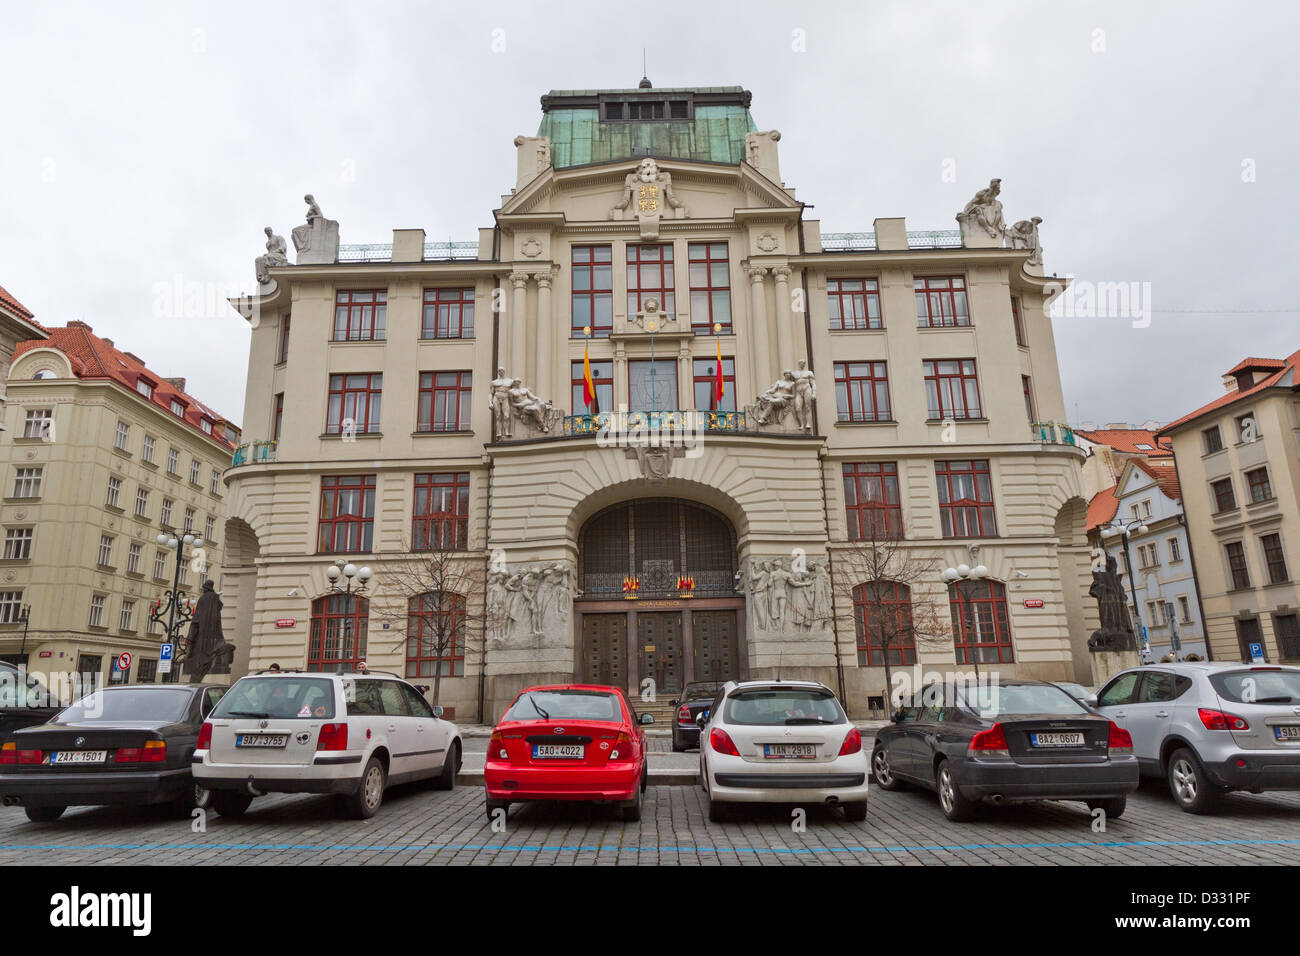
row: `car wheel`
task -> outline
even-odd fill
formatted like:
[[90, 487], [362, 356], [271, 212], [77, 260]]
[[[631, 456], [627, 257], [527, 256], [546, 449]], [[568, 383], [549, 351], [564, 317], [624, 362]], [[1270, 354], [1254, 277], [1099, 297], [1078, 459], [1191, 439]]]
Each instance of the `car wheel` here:
[[366, 819], [372, 817], [382, 803], [386, 781], [383, 766], [377, 757], [372, 756], [367, 763], [356, 790], [344, 798], [345, 808], [349, 816], [354, 819]]
[[435, 778], [435, 789], [445, 791], [451, 791], [454, 787], [456, 771], [460, 763], [460, 743], [456, 740], [449, 750], [440, 775]]
[[716, 823], [721, 823], [726, 821], [729, 817], [729, 806], [724, 802], [709, 799], [709, 821]]
[[67, 807], [61, 806], [47, 806], [25, 806], [25, 813], [30, 821], [39, 823], [52, 822], [58, 819], [64, 812]]
[[635, 789], [633, 799], [620, 805], [620, 819], [624, 822], [635, 822], [641, 819], [643, 803], [644, 785], [644, 777], [642, 783]]
[[975, 816], [976, 804], [963, 796], [953, 779], [948, 760], [941, 761], [936, 771], [936, 786], [942, 811], [947, 819], [954, 822], [963, 822], [971, 819]]
[[229, 791], [212, 792], [210, 799], [211, 806], [220, 816], [234, 818], [240, 817], [246, 812], [252, 801], [253, 797], [249, 794]]
[[206, 809], [211, 805], [212, 792], [195, 782], [192, 786], [193, 794], [193, 806], [202, 809]]
[[1117, 819], [1122, 816], [1126, 808], [1126, 796], [1087, 801], [1087, 806], [1091, 812], [1101, 808], [1107, 820]]
[[874, 749], [872, 757], [872, 776], [877, 785], [882, 789], [888, 791], [895, 791], [901, 788], [901, 783], [893, 774], [886, 748], [878, 746]]
[[1180, 748], [1171, 755], [1168, 766], [1168, 780], [1171, 793], [1175, 801], [1183, 811], [1196, 814], [1204, 814], [1214, 811], [1221, 802], [1224, 791], [1211, 782], [1194, 753], [1187, 748]]
[[861, 822], [866, 820], [867, 816], [867, 800], [846, 803], [842, 804], [846, 821], [851, 822]]
[[504, 814], [508, 814], [510, 803], [509, 801], [491, 799], [487, 798], [485, 801], [485, 814], [490, 822], [495, 822], [495, 813], [499, 810]]

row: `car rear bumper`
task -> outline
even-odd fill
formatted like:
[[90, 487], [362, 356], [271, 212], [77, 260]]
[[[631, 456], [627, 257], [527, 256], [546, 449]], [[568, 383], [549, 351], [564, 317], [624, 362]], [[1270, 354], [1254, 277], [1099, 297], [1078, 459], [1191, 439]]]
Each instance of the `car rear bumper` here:
[[357, 754], [331, 756], [326, 758], [317, 757], [317, 762], [309, 765], [212, 763], [204, 755], [196, 754], [192, 765], [194, 781], [208, 790], [235, 791], [248, 791], [250, 784], [254, 790], [263, 792], [329, 794], [334, 793], [351, 793], [359, 787], [363, 755]]
[[710, 798], [718, 802], [774, 803], [836, 800], [840, 802], [860, 802], [867, 800], [869, 768], [865, 753], [846, 755], [827, 762], [814, 764], [789, 762], [767, 764], [711, 753], [708, 759], [708, 789]]
[[698, 745], [700, 737], [700, 729], [697, 725], [683, 726], [674, 725], [673, 730], [673, 735], [676, 740], [685, 742], [690, 745]]
[[[1220, 785], [1234, 789], [1254, 791], [1277, 790], [1300, 790], [1300, 753], [1275, 753], [1252, 751], [1245, 751], [1231, 755], [1225, 761], [1205, 764], [1206, 770]], [[1244, 766], [1238, 766], [1238, 761], [1244, 762]]]
[[1109, 757], [1104, 763], [1084, 764], [1019, 764], [1010, 759], [983, 759], [963, 761], [954, 768], [954, 781], [963, 796], [972, 799], [986, 799], [999, 797], [1006, 801], [1049, 799], [1100, 799], [1123, 796], [1136, 791], [1139, 785], [1139, 766], [1135, 756]]
[[623, 801], [633, 799], [640, 784], [642, 773], [641, 766], [637, 764], [607, 770], [570, 767], [518, 767], [498, 762], [488, 762], [485, 766], [484, 775], [487, 798], [495, 800], [520, 801], [532, 800]]
[[184, 768], [155, 771], [118, 771], [66, 774], [47, 772], [0, 774], [0, 797], [17, 799], [23, 806], [73, 806], [140, 805], [170, 802], [182, 796], [192, 781], [190, 768]]

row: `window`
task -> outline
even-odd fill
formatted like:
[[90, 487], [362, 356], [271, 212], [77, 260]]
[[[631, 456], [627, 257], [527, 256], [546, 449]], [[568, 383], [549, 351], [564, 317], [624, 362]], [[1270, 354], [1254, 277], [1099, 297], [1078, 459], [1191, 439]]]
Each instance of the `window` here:
[[200, 469], [200, 462], [195, 458], [191, 463], [189, 479], [190, 483], [195, 485], [199, 485]]
[[0, 593], [0, 624], [10, 624], [21, 623], [22, 617], [22, 591], [5, 591]]
[[474, 289], [425, 289], [423, 297], [423, 314], [421, 339], [457, 339], [474, 337]]
[[1029, 376], [1022, 375], [1022, 388], [1026, 411], [1028, 419], [1032, 424], [1036, 419], [1032, 395], [1031, 380]]
[[133, 618], [135, 605], [135, 601], [131, 599], [123, 599], [120, 610], [119, 625], [119, 630], [124, 631], [134, 631]]
[[150, 684], [156, 682], [158, 661], [155, 659], [150, 659], [140, 658], [137, 669], [136, 683], [143, 684]]
[[852, 541], [902, 537], [902, 516], [897, 467], [896, 462], [873, 462], [857, 463], [847, 462], [842, 465], [848, 537]]
[[287, 361], [287, 353], [290, 333], [291, 317], [287, 312], [280, 323], [276, 360], [276, 364], [281, 364]]
[[886, 362], [838, 362], [833, 365], [838, 420], [860, 422], [889, 421], [891, 416]]
[[946, 277], [919, 277], [914, 280], [914, 289], [917, 309], [918, 327], [949, 327], [970, 325], [964, 278], [959, 276]]
[[372, 540], [376, 479], [374, 475], [354, 475], [350, 476], [326, 476], [322, 478], [318, 531], [318, 553], [350, 553], [371, 551]]
[[123, 421], [119, 420], [116, 425], [114, 447], [119, 450], [125, 451], [127, 450], [129, 435], [129, 425]]
[[829, 318], [830, 330], [843, 330], [879, 329], [883, 327], [879, 283], [878, 279], [832, 279], [827, 279]]
[[4, 560], [26, 560], [30, 558], [31, 548], [33, 537], [33, 528], [29, 527], [7, 528], [5, 534], [4, 548], [3, 555]]
[[205, 526], [204, 540], [210, 543], [214, 541], [215, 531], [215, 517], [213, 516], [206, 517]]
[[572, 361], [571, 366], [571, 406], [574, 414], [596, 414], [611, 411], [613, 407], [613, 363], [609, 361], [591, 361], [590, 365], [593, 384], [595, 388], [595, 400], [589, 409], [585, 402], [584, 365], [583, 361]]
[[732, 322], [729, 277], [728, 246], [726, 242], [692, 243], [688, 245], [690, 297], [692, 330], [698, 335], [715, 335], [714, 324], [722, 326], [716, 334], [731, 334]]
[[414, 551], [460, 551], [467, 549], [469, 497], [469, 473], [427, 473], [415, 475], [415, 483], [411, 546]]
[[148, 399], [152, 399], [154, 386], [149, 381], [142, 377], [137, 379], [136, 388], [137, 392]]
[[1237, 508], [1230, 478], [1222, 478], [1211, 483], [1211, 489], [1215, 504], [1215, 513], [1221, 513]]
[[927, 399], [927, 415], [930, 420], [959, 419], [974, 419], [982, 417], [982, 413], [974, 358], [953, 360], [927, 360], [923, 362], [923, 369]]
[[43, 474], [43, 467], [21, 467], [16, 469], [13, 493], [12, 498], [35, 498], [40, 497]]
[[1250, 498], [1252, 503], [1257, 503], [1273, 499], [1273, 494], [1267, 468], [1261, 467], [1246, 472], [1245, 475], [1248, 485]]
[[944, 538], [965, 537], [988, 537], [997, 535], [988, 460], [936, 461], [936, 467], [942, 534]]
[[101, 566], [111, 566], [112, 562], [112, 550], [114, 539], [112, 536], [102, 533], [99, 545], [97, 563]]
[[153, 572], [154, 579], [166, 579], [166, 567], [168, 552], [160, 550], [156, 551]]
[[1236, 427], [1238, 443], [1244, 443], [1254, 441], [1259, 437], [1259, 432], [1257, 422], [1252, 412], [1235, 418], [1234, 423]]
[[420, 376], [417, 415], [417, 430], [423, 432], [458, 431], [469, 431], [471, 423], [472, 372], [468, 371], [451, 371], [447, 372], [422, 372]]
[[913, 628], [910, 588], [897, 582], [884, 580], [860, 584], [853, 589], [854, 615], [859, 666], [884, 666], [887, 657], [890, 666], [908, 666], [916, 664], [916, 651]]
[[1300, 657], [1300, 617], [1295, 613], [1274, 615], [1274, 630], [1281, 658], [1285, 660], [1293, 660]]
[[172, 499], [164, 498], [162, 502], [160, 518], [160, 524], [169, 527], [172, 525], [172, 512], [174, 503]]
[[209, 484], [210, 490], [210, 494], [215, 495], [219, 495], [220, 472], [214, 467], [210, 472], [210, 480]]
[[326, 435], [377, 433], [380, 429], [380, 420], [383, 377], [381, 373], [330, 375], [327, 411]]
[[1155, 544], [1144, 544], [1138, 546], [1139, 563], [1141, 568], [1145, 569], [1158, 566], [1159, 562], [1157, 548]]
[[318, 598], [313, 602], [309, 642], [307, 671], [332, 672], [341, 668], [352, 671], [366, 656], [368, 615], [368, 602], [365, 598], [343, 594]]
[[195, 509], [187, 506], [185, 509], [183, 525], [183, 532], [188, 534], [193, 531], [195, 515]]
[[137, 517], [147, 518], [148, 514], [148, 506], [149, 490], [143, 487], [138, 487], [135, 503], [135, 513]]
[[440, 674], [445, 677], [464, 676], [464, 648], [465, 598], [460, 595], [442, 592], [427, 592], [408, 599], [408, 614], [406, 664], [405, 676], [409, 678], [430, 677]]
[[170, 404], [170, 410], [177, 416], [183, 418], [185, 414], [186, 404], [182, 401], [178, 399], [173, 399]]
[[950, 608], [953, 628], [956, 664], [967, 664], [977, 659], [981, 663], [1014, 663], [1013, 648], [1004, 585], [997, 581], [981, 580], [975, 581], [955, 582], [949, 586]]
[[386, 339], [386, 291], [375, 290], [371, 291], [341, 291], [336, 294], [335, 319], [333, 341], [377, 341]]
[[678, 366], [675, 359], [657, 359], [652, 362], [648, 360], [632, 360], [628, 362], [629, 386], [629, 408], [633, 411], [672, 409], [677, 407], [678, 390], [677, 373]]
[[721, 362], [722, 367], [723, 395], [721, 400], [716, 399], [716, 387], [718, 363], [717, 358], [693, 359], [693, 384], [694, 408], [699, 410], [720, 411], [736, 411], [735, 376], [734, 359], [724, 356]]
[[1178, 596], [1179, 619], [1183, 623], [1191, 623], [1190, 603], [1188, 596]]
[[141, 457], [143, 462], [152, 464], [154, 460], [155, 440], [153, 436], [144, 435]]
[[1167, 543], [1170, 563], [1176, 563], [1181, 561], [1181, 545], [1178, 538], [1168, 538]]
[[53, 419], [52, 414], [52, 409], [44, 408], [42, 409], [28, 409], [25, 413], [23, 438], [44, 438], [48, 436]]
[[675, 314], [673, 248], [672, 244], [648, 244], [627, 246], [627, 316], [629, 320], [643, 310], [645, 301], [652, 298], [657, 300], [660, 310], [671, 315]]
[[175, 447], [169, 448], [167, 462], [167, 472], [172, 475], [179, 476], [179, 452]]
[[571, 280], [571, 322], [572, 336], [576, 338], [584, 336], [584, 328], [589, 326], [593, 338], [608, 337], [612, 331], [612, 267], [610, 246], [573, 246], [572, 251]]
[[1150, 500], [1145, 500], [1130, 505], [1130, 509], [1131, 515], [1134, 520], [1138, 520], [1151, 517], [1152, 512]]
[[90, 605], [89, 626], [94, 627], [103, 627], [103, 617], [107, 595], [97, 594], [92, 596]]
[[1270, 584], [1279, 584], [1287, 582], [1289, 578], [1280, 536], [1279, 532], [1262, 536], [1260, 540], [1263, 547], [1266, 568]]
[[284, 393], [277, 393], [275, 397], [275, 404], [273, 414], [273, 430], [272, 439], [278, 442], [281, 435], [282, 422], [284, 406]]
[[200, 418], [200, 429], [206, 434], [211, 435], [213, 431], [213, 424], [211, 420], [206, 418]]
[[1147, 601], [1148, 621], [1148, 626], [1155, 627], [1162, 626], [1167, 623], [1165, 616], [1164, 606], [1163, 602], [1157, 600], [1155, 601]]
[[1249, 589], [1251, 585], [1243, 546], [1241, 542], [1232, 542], [1224, 546], [1228, 558], [1229, 568], [1233, 590]]
[[1011, 296], [1011, 311], [1013, 319], [1013, 324], [1017, 345], [1021, 347], [1027, 347], [1027, 343], [1021, 309], [1021, 302], [1020, 298], [1016, 296]]
[[1250, 650], [1250, 644], [1255, 643], [1260, 644], [1263, 650], [1264, 644], [1259, 618], [1252, 617], [1235, 620], [1242, 661], [1252, 661], [1252, 656]]
[[135, 574], [139, 573], [139, 566], [142, 553], [142, 545], [133, 541], [129, 546], [128, 561], [127, 560], [126, 571], [130, 574]]
[[108, 480], [106, 498], [106, 506], [112, 508], [116, 509], [120, 508], [120, 494], [123, 481], [119, 478], [110, 476]]

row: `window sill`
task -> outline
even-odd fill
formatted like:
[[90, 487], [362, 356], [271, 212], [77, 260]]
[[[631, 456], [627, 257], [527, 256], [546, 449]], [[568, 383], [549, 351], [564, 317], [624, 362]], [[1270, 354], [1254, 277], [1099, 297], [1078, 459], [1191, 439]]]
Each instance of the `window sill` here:
[[49, 444], [48, 440], [40, 436], [19, 436], [15, 435], [12, 440], [14, 444], [35, 444], [44, 443]]
[[138, 522], [149, 523], [151, 520], [148, 515], [136, 513], [133, 518]]
[[1203, 452], [1201, 456], [1202, 460], [1205, 460], [1220, 454], [1221, 454], [1227, 450], [1222, 447], [1213, 451]]
[[0, 565], [11, 567], [18, 566], [26, 566], [31, 564], [31, 558], [31, 556], [19, 558], [0, 558]]
[[88, 624], [87, 626], [89, 630], [100, 633], [107, 633], [109, 630], [108, 626], [92, 624]]
[[362, 432], [358, 431], [348, 436], [346, 436], [341, 433], [323, 433], [318, 436], [320, 440], [347, 440], [375, 438], [382, 438], [382, 432], [376, 431], [370, 431]]
[[158, 467], [157, 463], [142, 458], [140, 463], [145, 466], [151, 469], [156, 471]]
[[459, 430], [418, 430], [410, 433], [412, 437], [447, 436], [472, 436], [474, 432], [468, 429], [463, 429]]
[[101, 564], [103, 563], [97, 563], [96, 568], [101, 571], [107, 571], [111, 572], [116, 573], [116, 567], [111, 565]]
[[128, 576], [141, 579], [143, 578], [143, 573], [138, 571], [131, 571], [129, 570], [124, 573]]
[[334, 339], [329, 340], [329, 345], [382, 345], [386, 344], [386, 338], [374, 338], [372, 339], [346, 339], [342, 340]]
[[174, 473], [170, 472], [166, 472], [166, 477], [172, 480], [179, 482], [181, 479], [179, 473]]
[[8, 496], [3, 499], [5, 503], [38, 502], [41, 500], [41, 496]]
[[1259, 506], [1276, 505], [1277, 500], [1276, 495], [1265, 499], [1255, 500], [1246, 503], [1245, 507], [1250, 510]]
[[886, 328], [882, 325], [880, 326], [861, 328], [828, 328], [828, 332], [833, 335], [840, 333], [849, 334], [874, 333], [882, 334], [886, 332]]
[[1290, 579], [1276, 582], [1271, 582], [1262, 586], [1265, 589], [1276, 587], [1291, 587], [1295, 585], [1294, 581]]
[[965, 330], [973, 330], [976, 326], [972, 323], [957, 325], [933, 325], [917, 324], [917, 330], [924, 332], [935, 332]]
[[124, 515], [125, 513], [124, 509], [119, 506], [113, 505], [106, 503], [104, 507], [107, 510], [118, 515]]
[[863, 425], [899, 425], [898, 421], [893, 419], [875, 419], [871, 420], [863, 419], [848, 419], [844, 420], [836, 420], [835, 425], [850, 425], [854, 426]]
[[469, 342], [473, 343], [475, 340], [475, 335], [461, 336], [428, 336], [422, 335], [416, 340], [419, 342]]
[[114, 446], [113, 452], [120, 457], [128, 459], [133, 458], [132, 453], [128, 450]]
[[950, 418], [927, 418], [925, 423], [935, 425], [942, 425], [947, 422], [951, 421], [958, 424], [963, 423], [988, 423], [989, 419], [985, 417]]

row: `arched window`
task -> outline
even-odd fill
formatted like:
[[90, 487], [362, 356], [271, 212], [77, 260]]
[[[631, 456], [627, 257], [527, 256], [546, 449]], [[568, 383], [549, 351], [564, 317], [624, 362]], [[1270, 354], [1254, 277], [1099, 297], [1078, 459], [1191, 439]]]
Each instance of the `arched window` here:
[[47, 369], [43, 369], [36, 372], [34, 376], [34, 380], [48, 380], [57, 378], [57, 374], [53, 370]]
[[[1013, 648], [1004, 585], [995, 580], [957, 581], [948, 586], [954, 638], [956, 664], [967, 664], [976, 659], [981, 663], [1010, 663], [1014, 661]], [[973, 656], [978, 646], [978, 658]]]
[[464, 676], [464, 638], [466, 606], [464, 597], [457, 594], [434, 591], [411, 597], [408, 602], [407, 644], [405, 676], [409, 678], [440, 676], [447, 677]]
[[903, 666], [916, 664], [916, 651], [914, 639], [911, 595], [909, 586], [894, 581], [883, 580], [860, 584], [853, 589], [854, 614], [859, 666], [883, 666], [887, 659], [890, 666]]
[[368, 600], [354, 595], [336, 594], [318, 598], [313, 602], [307, 666], [308, 671], [333, 672], [341, 666], [346, 670], [353, 670], [366, 657], [368, 611]]

